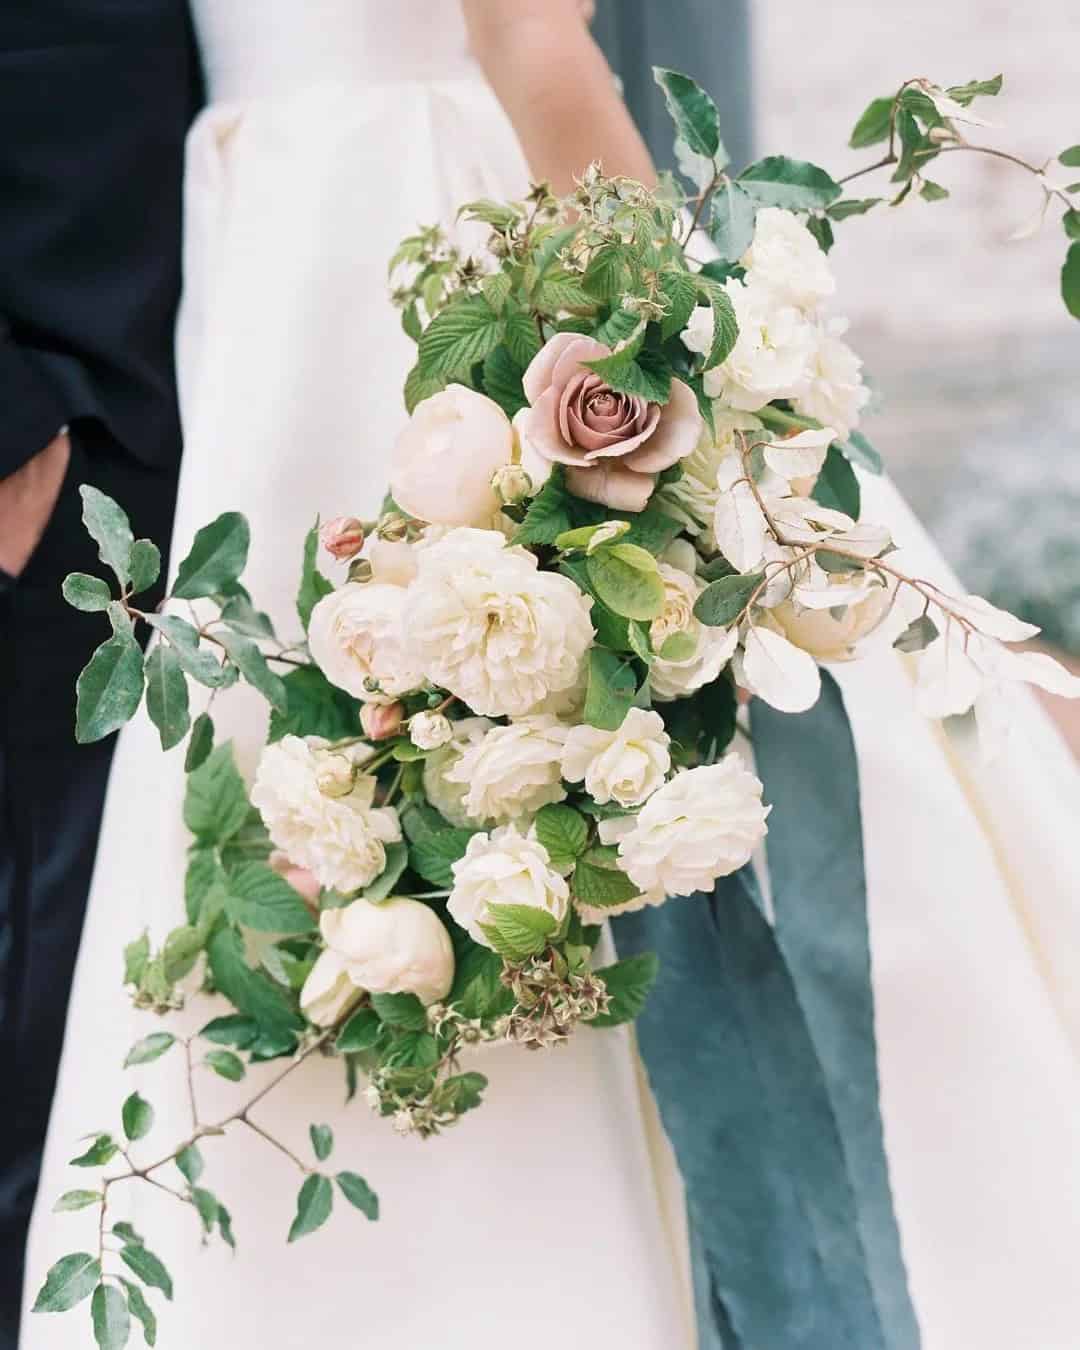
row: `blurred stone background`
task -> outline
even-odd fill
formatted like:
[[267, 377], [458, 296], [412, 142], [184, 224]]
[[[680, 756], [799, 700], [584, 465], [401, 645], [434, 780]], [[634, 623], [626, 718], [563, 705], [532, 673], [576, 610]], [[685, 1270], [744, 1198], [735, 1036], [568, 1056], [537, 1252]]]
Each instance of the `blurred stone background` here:
[[[1037, 237], [1013, 242], [1008, 236], [1037, 213], [1043, 195], [1029, 174], [983, 155], [951, 154], [936, 160], [927, 172], [953, 194], [935, 205], [915, 199], [838, 225], [832, 258], [839, 280], [834, 311], [851, 316], [850, 340], [863, 357], [880, 402], [862, 428], [885, 456], [892, 473], [967, 584], [1043, 627], [1049, 640], [1080, 656], [1080, 324], [1066, 314], [1059, 295], [1059, 273], [1066, 247], [1055, 207]], [[877, 151], [847, 151], [849, 130], [871, 97], [892, 93], [904, 79], [922, 75], [946, 86], [1005, 73], [1004, 92], [974, 109], [996, 126], [970, 129], [970, 137], [1039, 163], [1080, 139], [1080, 4], [1075, 0], [1030, 0], [1022, 6], [997, 0], [911, 0], [903, 7], [834, 0], [798, 5], [772, 0], [752, 0], [757, 154], [786, 151], [819, 163], [837, 177], [873, 160]], [[887, 175], [879, 172], [851, 184], [852, 196], [887, 195]], [[1067, 182], [1080, 174], [1056, 166]]]

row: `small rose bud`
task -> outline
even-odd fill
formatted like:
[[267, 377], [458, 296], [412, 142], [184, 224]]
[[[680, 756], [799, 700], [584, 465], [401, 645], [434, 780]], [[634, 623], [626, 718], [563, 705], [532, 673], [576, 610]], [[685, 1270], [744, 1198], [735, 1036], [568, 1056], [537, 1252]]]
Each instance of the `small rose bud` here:
[[404, 715], [404, 706], [399, 702], [380, 704], [368, 702], [363, 705], [360, 712], [360, 721], [365, 735], [372, 741], [379, 741], [396, 735], [400, 729]]
[[347, 796], [352, 792], [355, 783], [356, 769], [352, 762], [342, 755], [332, 754], [323, 759], [316, 772], [316, 783], [319, 790], [324, 796], [335, 798]]
[[530, 476], [520, 464], [506, 464], [496, 470], [491, 479], [491, 486], [503, 505], [513, 505], [534, 494], [534, 485]]
[[345, 561], [356, 556], [363, 547], [365, 537], [362, 524], [357, 518], [342, 516], [328, 521], [320, 526], [319, 537], [324, 549], [338, 561]]
[[397, 542], [408, 538], [408, 520], [403, 514], [390, 512], [382, 516], [377, 523], [376, 532], [378, 538], [392, 542]]
[[422, 750], [434, 750], [446, 744], [453, 738], [453, 730], [450, 720], [442, 713], [431, 711], [421, 711], [414, 714], [409, 723], [409, 733], [412, 744]]
[[350, 564], [347, 574], [348, 582], [365, 583], [371, 580], [373, 576], [373, 567], [371, 562], [362, 558], [356, 558]]

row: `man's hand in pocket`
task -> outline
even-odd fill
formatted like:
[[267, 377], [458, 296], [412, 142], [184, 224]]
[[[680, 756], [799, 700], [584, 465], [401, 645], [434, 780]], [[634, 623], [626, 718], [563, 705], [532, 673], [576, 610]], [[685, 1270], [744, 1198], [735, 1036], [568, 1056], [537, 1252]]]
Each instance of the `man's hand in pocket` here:
[[60, 433], [50, 444], [10, 475], [0, 480], [0, 569], [17, 577], [27, 565], [45, 530], [62, 488], [70, 457], [70, 442], [67, 433]]

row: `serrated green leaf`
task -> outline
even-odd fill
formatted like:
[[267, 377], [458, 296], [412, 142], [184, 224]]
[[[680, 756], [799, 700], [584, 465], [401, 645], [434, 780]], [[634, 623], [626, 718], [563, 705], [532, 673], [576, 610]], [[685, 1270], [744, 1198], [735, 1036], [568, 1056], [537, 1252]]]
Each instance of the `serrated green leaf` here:
[[171, 646], [157, 642], [146, 658], [145, 665], [147, 712], [158, 730], [163, 752], [167, 751], [179, 743], [187, 733], [190, 721], [187, 681], [175, 651]]
[[485, 358], [483, 370], [484, 392], [498, 404], [509, 418], [513, 418], [516, 413], [527, 404], [522, 385], [522, 372], [505, 345], [499, 345]]
[[519, 368], [524, 370], [541, 348], [542, 341], [535, 318], [527, 311], [509, 304], [505, 314], [505, 337], [507, 349], [512, 359]]
[[619, 869], [614, 851], [594, 847], [578, 859], [571, 882], [571, 888], [574, 895], [581, 903], [599, 907], [621, 904], [639, 895], [639, 889], [624, 872]]
[[224, 512], [208, 525], [197, 531], [190, 552], [180, 564], [171, 595], [181, 599], [196, 599], [225, 592], [238, 579], [246, 564], [250, 540], [250, 531], [246, 518], [238, 512]]
[[141, 1242], [127, 1242], [120, 1252], [121, 1259], [143, 1284], [158, 1289], [171, 1301], [173, 1294], [173, 1286], [171, 1277], [163, 1262]]
[[421, 336], [419, 343], [419, 363], [426, 373], [439, 377], [452, 377], [485, 358], [501, 340], [503, 333], [502, 321], [482, 296], [471, 296], [454, 302], [436, 314]]
[[704, 624], [715, 627], [728, 627], [739, 617], [764, 579], [764, 573], [751, 573], [726, 576], [710, 583], [699, 596], [694, 607], [694, 615]]
[[608, 244], [596, 250], [589, 262], [582, 281], [585, 291], [591, 296], [603, 302], [620, 299], [626, 289], [628, 278], [627, 256], [629, 251], [620, 244]]
[[120, 1290], [113, 1285], [99, 1284], [94, 1291], [91, 1307], [93, 1329], [96, 1343], [100, 1350], [122, 1350], [127, 1344], [130, 1334], [130, 1317], [126, 1300]]
[[126, 586], [130, 580], [130, 556], [134, 538], [127, 515], [114, 500], [91, 485], [84, 484], [78, 489], [83, 503], [82, 517], [83, 523], [91, 537], [98, 545], [100, 560], [113, 570], [121, 584]]
[[584, 287], [578, 275], [558, 269], [542, 277], [532, 296], [532, 302], [537, 310], [550, 315], [559, 313], [565, 310], [590, 310], [596, 307], [596, 300]]
[[849, 146], [853, 149], [863, 149], [887, 139], [889, 135], [894, 98], [890, 96], [873, 99], [857, 121], [849, 139]]
[[120, 1278], [120, 1282], [124, 1289], [130, 1314], [140, 1322], [145, 1343], [152, 1348], [156, 1345], [157, 1329], [156, 1316], [139, 1287], [126, 1279]]
[[132, 1046], [124, 1060], [124, 1068], [152, 1062], [168, 1051], [175, 1042], [175, 1037], [169, 1032], [153, 1032], [142, 1038]]
[[312, 1124], [309, 1128], [309, 1132], [313, 1150], [317, 1159], [322, 1162], [328, 1158], [333, 1148], [333, 1133], [330, 1126], [323, 1124]]
[[352, 1172], [345, 1171], [337, 1174], [335, 1179], [340, 1190], [347, 1200], [371, 1221], [376, 1221], [379, 1216], [379, 1199], [363, 1178]]
[[100, 1204], [103, 1199], [102, 1192], [94, 1190], [77, 1189], [66, 1192], [60, 1196], [52, 1208], [54, 1213], [76, 1212], [95, 1204]]
[[210, 715], [204, 712], [195, 719], [191, 729], [184, 764], [185, 773], [190, 773], [202, 765], [213, 749], [214, 725]]
[[294, 1005], [274, 983], [260, 971], [252, 969], [247, 963], [239, 934], [231, 928], [223, 927], [211, 939], [207, 948], [211, 973], [217, 987], [239, 1012], [252, 1018], [259, 1025], [261, 1038], [269, 1038], [275, 1046], [287, 1047], [295, 1044], [295, 1038], [304, 1028], [305, 1023]]
[[427, 1029], [427, 1016], [425, 1008], [416, 995], [409, 993], [383, 993], [371, 995], [371, 1006], [382, 1022], [397, 1029], [422, 1031]]
[[230, 874], [227, 884], [226, 912], [234, 922], [255, 930], [283, 934], [296, 934], [312, 931], [315, 927], [314, 919], [296, 890], [281, 876], [264, 863], [252, 862], [243, 865]]
[[759, 204], [755, 198], [736, 182], [729, 181], [718, 187], [711, 200], [711, 212], [708, 224], [708, 232], [721, 260], [732, 263], [737, 262], [747, 250], [753, 239], [756, 215]]
[[489, 904], [487, 908], [488, 921], [479, 925], [495, 950], [507, 960], [514, 962], [523, 960], [543, 950], [558, 926], [555, 916], [544, 910], [521, 904]]
[[661, 338], [665, 340], [684, 329], [697, 302], [697, 287], [694, 276], [679, 268], [661, 272], [659, 279], [660, 289], [667, 303], [667, 312], [661, 320]]
[[579, 812], [564, 804], [555, 803], [543, 806], [534, 818], [533, 827], [537, 840], [547, 851], [553, 866], [560, 870], [571, 865], [576, 857], [585, 849], [588, 836], [588, 825], [585, 819]]
[[220, 1076], [230, 1081], [235, 1082], [241, 1081], [247, 1072], [242, 1060], [233, 1052], [223, 1049], [216, 1049], [207, 1053], [202, 1062]]
[[137, 539], [132, 545], [129, 560], [129, 567], [132, 593], [139, 594], [150, 588], [158, 580], [161, 569], [161, 556], [158, 548], [150, 539]]
[[66, 575], [62, 585], [62, 594], [65, 601], [70, 605], [83, 612], [101, 612], [107, 609], [112, 599], [112, 595], [109, 585], [102, 579], [83, 573], [76, 572]]
[[586, 559], [586, 570], [590, 584], [599, 598], [615, 613], [629, 619], [650, 620], [658, 616], [664, 604], [664, 586], [655, 558], [644, 550], [632, 544], [616, 544], [598, 550]]
[[125, 946], [123, 954], [124, 960], [124, 967], [123, 984], [139, 985], [149, 960], [150, 948], [148, 934], [144, 931], [140, 936]]
[[811, 494], [814, 500], [826, 507], [841, 511], [858, 521], [861, 508], [861, 492], [858, 480], [850, 463], [835, 442], [829, 447], [823, 467], [818, 476]]
[[485, 300], [495, 314], [500, 314], [510, 294], [513, 284], [509, 273], [505, 271], [499, 271], [484, 277], [481, 282], [481, 291]]
[[142, 651], [131, 633], [118, 633], [98, 647], [77, 680], [76, 740], [82, 744], [98, 741], [123, 726], [137, 712], [142, 696], [144, 683]]
[[591, 1020], [588, 1024], [595, 1028], [606, 1028], [634, 1020], [640, 1013], [657, 978], [659, 963], [656, 953], [646, 952], [597, 970], [597, 975], [604, 980], [611, 1002], [608, 1012]]
[[335, 1043], [335, 1049], [342, 1054], [357, 1052], [369, 1049], [376, 1043], [382, 1024], [378, 1014], [373, 1008], [365, 1007], [355, 1012], [344, 1025]]
[[712, 346], [706, 359], [704, 369], [711, 369], [723, 362], [731, 352], [738, 338], [738, 324], [732, 303], [723, 284], [698, 274], [698, 289], [712, 307], [714, 324]]
[[711, 96], [688, 76], [670, 69], [653, 66], [653, 76], [664, 95], [668, 110], [675, 124], [678, 134], [693, 153], [718, 161], [717, 168], [722, 168], [727, 156], [722, 151], [719, 112]]
[[435, 375], [424, 370], [418, 362], [410, 371], [406, 379], [404, 389], [404, 399], [406, 411], [411, 414], [420, 403], [445, 388], [448, 381], [447, 377]]
[[661, 353], [647, 350], [639, 353], [636, 359], [629, 359], [621, 352], [581, 363], [600, 375], [613, 390], [637, 396], [651, 402], [666, 404], [670, 398], [672, 371], [669, 363]]
[[215, 748], [203, 763], [188, 776], [183, 811], [185, 825], [201, 842], [222, 844], [244, 825], [250, 809], [246, 789], [235, 763], [231, 743], [226, 743]]
[[318, 1229], [329, 1217], [332, 1211], [333, 1193], [329, 1179], [321, 1175], [310, 1175], [304, 1182], [300, 1190], [297, 1201], [297, 1212], [289, 1231], [288, 1239], [290, 1243]]
[[185, 925], [172, 930], [168, 935], [162, 950], [163, 971], [166, 981], [170, 985], [184, 978], [193, 968], [202, 949], [205, 935], [198, 927]]
[[252, 1018], [238, 1014], [231, 1014], [210, 1020], [197, 1034], [202, 1038], [220, 1044], [243, 1050], [249, 1048], [258, 1036], [258, 1025]]
[[92, 1293], [99, 1281], [101, 1272], [98, 1260], [87, 1253], [73, 1253], [63, 1257], [51, 1267], [33, 1305], [33, 1312], [67, 1312]]
[[100, 1134], [92, 1142], [84, 1152], [71, 1160], [70, 1165], [87, 1168], [104, 1166], [115, 1157], [119, 1149], [117, 1144], [109, 1134]]
[[447, 828], [430, 838], [417, 842], [411, 842], [409, 852], [410, 864], [417, 873], [433, 885], [439, 887], [450, 887], [453, 883], [452, 864], [464, 856], [469, 840], [474, 832], [468, 829]]
[[121, 1114], [124, 1133], [128, 1140], [134, 1142], [146, 1136], [153, 1126], [154, 1114], [152, 1106], [138, 1092], [134, 1092], [124, 1101]]

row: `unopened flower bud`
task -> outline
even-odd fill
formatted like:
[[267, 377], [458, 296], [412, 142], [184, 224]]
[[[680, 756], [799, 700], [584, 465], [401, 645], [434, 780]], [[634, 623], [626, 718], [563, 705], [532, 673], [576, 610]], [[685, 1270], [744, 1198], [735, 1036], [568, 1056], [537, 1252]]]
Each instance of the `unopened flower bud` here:
[[373, 575], [373, 568], [371, 562], [362, 558], [355, 558], [350, 564], [346, 578], [350, 582], [365, 583], [371, 580]]
[[376, 527], [377, 537], [394, 543], [408, 538], [408, 519], [400, 513], [387, 513], [380, 518]]
[[434, 750], [446, 744], [453, 738], [453, 729], [450, 721], [444, 714], [433, 711], [421, 711], [414, 714], [409, 723], [409, 735], [413, 745], [422, 750]]
[[362, 549], [365, 537], [362, 524], [357, 518], [343, 516], [332, 519], [321, 525], [319, 532], [320, 540], [324, 548], [331, 556], [340, 561], [344, 561], [355, 557]]
[[332, 754], [323, 759], [316, 772], [316, 783], [319, 790], [324, 796], [335, 798], [347, 796], [352, 791], [355, 781], [356, 770], [354, 765], [342, 755]]
[[403, 721], [404, 707], [400, 702], [385, 704], [379, 704], [368, 702], [363, 705], [360, 712], [360, 721], [365, 735], [372, 741], [384, 740], [397, 734]]
[[534, 487], [531, 477], [520, 464], [506, 464], [497, 469], [491, 479], [491, 486], [503, 505], [513, 505], [532, 495]]

